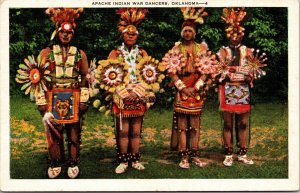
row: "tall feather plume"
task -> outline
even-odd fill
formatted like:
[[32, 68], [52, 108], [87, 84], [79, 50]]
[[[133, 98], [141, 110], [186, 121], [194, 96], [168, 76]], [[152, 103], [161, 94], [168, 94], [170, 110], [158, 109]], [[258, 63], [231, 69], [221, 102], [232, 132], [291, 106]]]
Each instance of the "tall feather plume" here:
[[145, 17], [148, 12], [148, 9], [138, 8], [122, 8], [118, 10], [115, 12], [120, 15], [120, 20], [119, 24], [118, 29], [120, 32], [124, 32], [122, 31], [125, 30], [128, 25], [133, 25], [136, 27], [138, 26]]
[[228, 9], [230, 8], [224, 8], [223, 10], [223, 14], [220, 18], [228, 24], [229, 24], [229, 27], [225, 29], [228, 38], [230, 38], [232, 36], [236, 36], [241, 35], [239, 36], [244, 36], [244, 33], [245, 29], [241, 26], [240, 25], [241, 23], [244, 19], [246, 15], [245, 9], [243, 6], [242, 8], [238, 8], [235, 10], [234, 8]]
[[64, 22], [68, 22], [71, 23], [74, 28], [76, 27], [76, 20], [80, 15], [83, 11], [83, 8], [79, 8], [75, 9], [71, 8], [48, 8], [45, 12], [46, 14], [50, 16], [51, 20], [56, 24], [56, 27], [59, 27], [60, 24]]
[[186, 7], [182, 7], [181, 10], [184, 17], [184, 20], [194, 20], [194, 22], [201, 24], [205, 23], [204, 22], [203, 16], [204, 17], [208, 15], [208, 13], [203, 10], [206, 8], [202, 7], [197, 9], [198, 8]]

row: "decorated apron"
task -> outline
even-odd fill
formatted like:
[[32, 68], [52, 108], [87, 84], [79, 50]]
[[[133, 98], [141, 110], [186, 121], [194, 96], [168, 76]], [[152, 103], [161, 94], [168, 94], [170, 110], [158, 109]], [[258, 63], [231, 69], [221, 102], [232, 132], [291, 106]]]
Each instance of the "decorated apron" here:
[[[224, 82], [220, 87], [219, 91], [220, 103], [220, 110], [235, 113], [244, 113], [250, 111], [251, 107], [250, 102], [250, 89], [248, 84], [243, 82]], [[246, 46], [241, 46], [239, 49], [240, 53], [239, 64], [239, 66], [243, 66], [245, 63], [246, 57], [245, 59], [246, 53]], [[225, 48], [229, 50], [228, 51], [228, 52], [232, 52], [230, 48]]]
[[129, 51], [123, 43], [118, 49], [125, 62], [128, 66], [129, 82], [130, 83], [126, 84], [124, 90], [118, 93], [120, 96], [116, 95], [115, 93], [113, 97], [114, 101], [112, 106], [112, 110], [115, 115], [123, 117], [136, 117], [143, 116], [147, 109], [146, 106], [146, 102], [143, 100], [137, 99], [139, 100], [133, 101], [128, 101], [127, 102], [126, 97], [121, 96], [123, 91], [127, 93], [128, 93], [134, 89], [137, 89], [139, 86], [136, 74], [136, 61], [139, 53], [139, 49], [137, 45], [136, 45]]
[[62, 51], [59, 45], [54, 45], [53, 50], [49, 55], [50, 64], [50, 68], [53, 72], [52, 77], [52, 83], [51, 88], [47, 91], [46, 95], [48, 102], [48, 112], [52, 112], [54, 116], [58, 123], [75, 123], [79, 121], [79, 113], [80, 93], [78, 77], [79, 77], [79, 67], [81, 63], [81, 56], [79, 52], [76, 47], [71, 46], [68, 52], [66, 61], [63, 61]]

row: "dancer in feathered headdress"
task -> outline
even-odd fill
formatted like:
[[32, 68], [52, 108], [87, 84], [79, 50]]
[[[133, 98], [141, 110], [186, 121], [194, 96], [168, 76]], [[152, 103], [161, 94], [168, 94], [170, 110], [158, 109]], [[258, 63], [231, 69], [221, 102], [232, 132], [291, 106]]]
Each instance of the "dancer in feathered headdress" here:
[[227, 23], [225, 24], [229, 24], [228, 28], [225, 29], [225, 30], [227, 34], [227, 38], [232, 39], [236, 39], [244, 36], [244, 33], [245, 29], [241, 26], [242, 20], [243, 22], [245, 15], [246, 17], [246, 11], [245, 13], [244, 8], [236, 8], [236, 10], [232, 9], [225, 8], [223, 11], [223, 16], [221, 16], [221, 19]]
[[120, 8], [116, 13], [120, 15], [120, 20], [118, 29], [121, 34], [128, 32], [130, 33], [134, 33], [138, 34], [137, 26], [138, 26], [145, 17], [148, 12], [148, 9], [132, 8]]
[[51, 163], [48, 169], [48, 174], [49, 178], [56, 178], [60, 174], [65, 161], [64, 144], [63, 134], [64, 130], [67, 134], [67, 145], [69, 154], [67, 164], [68, 168], [67, 173], [70, 178], [76, 178], [79, 173], [78, 165], [80, 161], [81, 125], [82, 116], [88, 107], [87, 103], [89, 98], [87, 75], [88, 71], [88, 61], [85, 53], [76, 47], [71, 45], [76, 25], [76, 20], [83, 11], [82, 7], [78, 9], [66, 8], [48, 8], [46, 12], [55, 24], [56, 28], [52, 36], [52, 40], [57, 33], [58, 35], [59, 44], [43, 49], [40, 53], [39, 57], [42, 62], [50, 64], [48, 68], [51, 81], [47, 86], [48, 91], [39, 98], [44, 100], [37, 99], [38, 108], [43, 115], [43, 122], [46, 130], [48, 145], [49, 156]]
[[252, 81], [257, 77], [257, 73], [264, 74], [264, 72], [260, 68], [267, 65], [263, 64], [266, 59], [265, 54], [259, 55], [258, 53], [254, 56], [254, 49], [247, 48], [246, 46], [241, 44], [245, 30], [241, 25], [246, 15], [245, 8], [226, 8], [222, 10], [224, 15], [220, 18], [229, 25], [225, 30], [230, 43], [229, 47], [222, 47], [217, 54], [219, 60], [215, 74], [216, 78], [220, 84], [219, 88], [220, 100], [220, 110], [222, 111], [224, 122], [224, 134], [225, 158], [223, 162], [224, 166], [231, 166], [233, 163], [233, 123], [235, 122], [236, 137], [237, 145], [239, 149], [238, 154], [238, 161], [239, 161], [245, 164], [253, 164], [253, 161], [246, 156], [247, 150], [247, 138], [248, 124], [251, 106], [250, 101], [250, 87], [253, 86]]
[[199, 159], [198, 154], [199, 135], [200, 131], [200, 118], [202, 111], [202, 105], [205, 100], [205, 94], [208, 88], [211, 71], [215, 62], [215, 58], [208, 49], [208, 45], [204, 41], [200, 44], [195, 41], [197, 30], [197, 24], [203, 24], [204, 20], [203, 17], [207, 16], [207, 12], [204, 11], [204, 8], [181, 8], [184, 17], [184, 21], [181, 27], [181, 33], [182, 41], [176, 42], [174, 47], [168, 52], [162, 60], [169, 75], [172, 79], [177, 90], [174, 103], [173, 129], [172, 132], [171, 148], [178, 151], [179, 156], [181, 160], [179, 164], [180, 168], [188, 169], [190, 160], [196, 165], [200, 167], [203, 167], [207, 164]]
[[45, 12], [46, 14], [50, 16], [52, 21], [56, 24], [56, 28], [52, 34], [51, 39], [52, 40], [59, 31], [66, 31], [74, 33], [74, 29], [76, 28], [76, 19], [79, 18], [80, 14], [83, 12], [83, 8], [74, 9], [72, 8], [48, 8]]
[[204, 11], [205, 8], [198, 8], [198, 9], [190, 7], [183, 7], [181, 9], [184, 19], [184, 21], [181, 27], [181, 35], [183, 38], [183, 32], [188, 29], [192, 30], [194, 38], [195, 38], [197, 31], [197, 24], [203, 24], [204, 22], [204, 17], [208, 15], [207, 12]]
[[[118, 165], [115, 170], [116, 173], [124, 173], [130, 164], [134, 169], [143, 170], [146, 168], [139, 162], [141, 156], [140, 151], [140, 147], [142, 122], [144, 114], [147, 110], [155, 101], [155, 92], [159, 91], [159, 83], [164, 79], [164, 75], [160, 74], [159, 62], [152, 57], [148, 56], [147, 52], [136, 44], [139, 34], [137, 27], [145, 17], [148, 11], [147, 9], [135, 8], [121, 8], [116, 13], [120, 15], [120, 20], [118, 28], [123, 40], [123, 44], [116, 49], [111, 51], [107, 60], [101, 60], [97, 69], [97, 76], [100, 82], [100, 87], [107, 91], [108, 96], [105, 99], [112, 99], [108, 105], [102, 105], [99, 110], [103, 111], [107, 110], [105, 114], [109, 114], [112, 109], [116, 122], [117, 158]], [[95, 106], [99, 107], [99, 102], [95, 102]]]

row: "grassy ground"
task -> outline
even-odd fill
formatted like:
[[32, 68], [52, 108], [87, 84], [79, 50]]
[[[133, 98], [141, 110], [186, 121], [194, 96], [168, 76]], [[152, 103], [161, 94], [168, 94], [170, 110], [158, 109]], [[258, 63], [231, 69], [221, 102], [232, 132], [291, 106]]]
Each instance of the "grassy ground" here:
[[[223, 154], [222, 156], [221, 126], [220, 115], [216, 104], [206, 106], [202, 119], [202, 124], [200, 146], [200, 157], [205, 161], [209, 162], [209, 166], [204, 168], [197, 168], [193, 164], [189, 170], [179, 169], [178, 163], [177, 152], [169, 152], [169, 144], [171, 132], [172, 113], [171, 110], [150, 110], [145, 117], [143, 131], [142, 157], [141, 161], [145, 164], [146, 170], [140, 171], [129, 169], [126, 173], [119, 175], [114, 174], [115, 162], [115, 144], [113, 124], [112, 119], [103, 116], [94, 109], [90, 109], [87, 114], [82, 136], [81, 159], [82, 161], [80, 165], [81, 172], [79, 178], [91, 179], [95, 178], [118, 179], [127, 179], [186, 178], [210, 179], [215, 178], [219, 179], [226, 178], [288, 178], [288, 112], [287, 105], [281, 104], [276, 104], [266, 103], [264, 104], [258, 104], [253, 107], [251, 119], [251, 141], [249, 155], [255, 161], [255, 165], [250, 166], [235, 162], [232, 167], [227, 168], [222, 165]], [[47, 146], [44, 133], [44, 129], [41, 123], [41, 117], [36, 109], [35, 104], [30, 102], [27, 97], [15, 96], [11, 96], [10, 106], [11, 144], [11, 178], [16, 179], [37, 179], [46, 178], [47, 161]], [[61, 178], [65, 178], [65, 171]]]

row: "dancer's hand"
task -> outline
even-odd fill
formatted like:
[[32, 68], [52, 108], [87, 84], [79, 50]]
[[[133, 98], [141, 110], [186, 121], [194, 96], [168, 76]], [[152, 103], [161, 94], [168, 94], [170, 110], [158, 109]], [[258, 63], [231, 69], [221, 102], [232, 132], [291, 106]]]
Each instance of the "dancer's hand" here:
[[188, 87], [184, 88], [183, 87], [182, 92], [185, 94], [189, 97], [191, 96], [195, 96], [195, 92], [196, 90], [192, 87], [186, 88]]
[[83, 113], [87, 112], [88, 108], [88, 104], [81, 102], [79, 106], [79, 109], [82, 114], [85, 114]]
[[138, 95], [134, 92], [130, 92], [128, 97], [126, 99], [130, 102], [132, 102], [138, 99]]
[[252, 82], [252, 80], [253, 80], [251, 76], [249, 76], [245, 75], [245, 82], [248, 83]]

